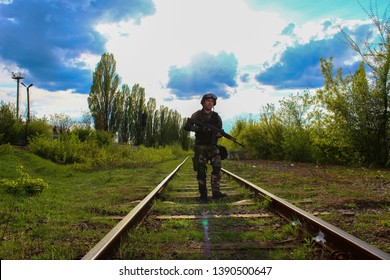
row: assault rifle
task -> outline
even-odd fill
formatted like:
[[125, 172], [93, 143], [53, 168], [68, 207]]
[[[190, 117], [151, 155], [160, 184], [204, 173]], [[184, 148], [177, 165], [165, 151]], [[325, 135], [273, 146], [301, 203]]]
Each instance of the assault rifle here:
[[196, 125], [200, 126], [205, 131], [209, 129], [211, 131], [212, 135], [212, 144], [216, 144], [217, 142], [217, 135], [218, 133], [222, 136], [228, 139], [245, 148], [245, 146], [241, 143], [238, 142], [237, 139], [227, 133], [222, 129], [216, 127], [210, 124], [206, 124], [202, 122], [195, 119], [189, 119], [189, 122]]

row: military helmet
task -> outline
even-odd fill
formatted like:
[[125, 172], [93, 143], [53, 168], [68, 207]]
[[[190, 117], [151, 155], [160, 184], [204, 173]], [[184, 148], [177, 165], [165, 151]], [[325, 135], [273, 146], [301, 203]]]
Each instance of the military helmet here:
[[208, 93], [204, 94], [201, 100], [201, 104], [203, 105], [204, 101], [207, 99], [213, 99], [214, 101], [214, 106], [216, 105], [217, 97], [215, 94], [211, 93]]

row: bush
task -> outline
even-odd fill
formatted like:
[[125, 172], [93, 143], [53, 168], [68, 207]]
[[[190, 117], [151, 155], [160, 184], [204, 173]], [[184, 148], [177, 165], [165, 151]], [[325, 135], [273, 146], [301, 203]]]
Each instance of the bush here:
[[0, 101], [0, 144], [4, 144], [8, 143], [13, 144], [19, 144], [25, 137], [25, 131], [22, 124], [16, 117], [16, 110], [12, 104], [6, 104], [2, 101]]
[[32, 118], [32, 119], [29, 124], [28, 129], [28, 136], [29, 138], [37, 136], [41, 136], [50, 137], [52, 134], [51, 124], [50, 126], [46, 118]]
[[78, 162], [84, 162], [85, 160], [82, 155], [84, 147], [78, 138], [74, 135], [62, 135], [61, 139], [51, 140], [46, 137], [42, 136], [38, 136], [31, 139], [30, 140], [29, 146], [32, 152], [44, 158], [49, 159], [57, 163], [66, 164]]
[[95, 131], [96, 135], [96, 139], [100, 146], [106, 146], [114, 144], [114, 141], [112, 133], [110, 132], [100, 130], [96, 130], [98, 131]]
[[284, 159], [286, 160], [300, 162], [313, 162], [312, 151], [312, 147], [309, 133], [302, 129], [295, 129], [290, 127], [285, 129], [283, 133], [284, 139], [282, 142], [282, 146], [284, 153]]
[[13, 150], [12, 151], [12, 146], [9, 144], [2, 144], [4, 145], [0, 145], [0, 155], [3, 154], [10, 154]]
[[[74, 167], [79, 170], [87, 170], [105, 168], [112, 168], [138, 166], [152, 166], [155, 164], [185, 156], [188, 154], [178, 144], [171, 146], [156, 148], [147, 148], [143, 146], [135, 147], [128, 145], [109, 144], [112, 142], [110, 133], [101, 131], [96, 134], [99, 135], [99, 140], [94, 137], [95, 133], [91, 133], [90, 137], [85, 138], [85, 142], [80, 141], [80, 133], [63, 134], [57, 139], [53, 140], [43, 136], [37, 136], [30, 139], [29, 147], [32, 152], [39, 156], [50, 160], [56, 163], [65, 164], [74, 164]], [[86, 132], [83, 130], [77, 130], [77, 133], [81, 131]]]
[[16, 168], [20, 176], [17, 180], [5, 179], [0, 179], [0, 184], [1, 188], [5, 190], [6, 193], [14, 194], [16, 195], [21, 194], [34, 195], [40, 193], [44, 190], [48, 188], [48, 184], [40, 178], [35, 179], [31, 177], [28, 173], [24, 171], [22, 166]]
[[79, 127], [75, 127], [72, 131], [72, 133], [76, 135], [81, 142], [84, 142], [91, 138], [95, 137], [97, 136], [93, 134], [93, 130], [90, 128]]

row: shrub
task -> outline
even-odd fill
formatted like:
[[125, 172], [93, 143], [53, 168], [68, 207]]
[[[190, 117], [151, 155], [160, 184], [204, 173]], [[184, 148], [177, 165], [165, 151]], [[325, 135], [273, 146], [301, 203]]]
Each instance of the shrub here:
[[0, 155], [3, 154], [10, 154], [13, 150], [12, 151], [12, 146], [9, 144], [2, 144], [4, 145], [0, 145]]
[[72, 133], [76, 135], [81, 142], [85, 142], [86, 141], [90, 138], [95, 137], [96, 139], [96, 135], [93, 135], [93, 130], [90, 128], [79, 127], [75, 127], [72, 131]]
[[37, 118], [33, 117], [30, 122], [28, 128], [28, 135], [31, 139], [31, 137], [40, 136], [50, 137], [52, 133], [52, 131], [51, 127], [48, 123], [47, 119], [45, 117], [43, 118]]
[[77, 162], [83, 162], [84, 160], [82, 156], [83, 145], [81, 144], [79, 139], [74, 135], [62, 135], [61, 139], [53, 140], [47, 139], [47, 137], [35, 137], [30, 140], [30, 144], [29, 146], [32, 152], [40, 156], [51, 160], [57, 163], [66, 164]]
[[106, 146], [114, 144], [114, 141], [112, 133], [110, 132], [99, 130], [97, 130], [95, 131], [96, 135], [96, 139], [100, 146]]
[[44, 190], [48, 188], [48, 184], [40, 178], [33, 179], [28, 173], [24, 171], [22, 166], [16, 168], [20, 176], [17, 180], [5, 179], [1, 179], [0, 184], [1, 188], [5, 190], [6, 193], [16, 194], [14, 195], [21, 194], [34, 195], [40, 193]]

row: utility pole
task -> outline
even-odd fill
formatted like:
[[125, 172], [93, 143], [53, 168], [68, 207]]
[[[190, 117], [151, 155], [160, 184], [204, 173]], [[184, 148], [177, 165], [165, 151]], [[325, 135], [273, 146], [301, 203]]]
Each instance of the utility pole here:
[[12, 72], [12, 79], [18, 80], [17, 81], [17, 89], [16, 106], [16, 119], [19, 119], [19, 88], [20, 80], [24, 79], [23, 75], [19, 72]]
[[21, 83], [25, 88], [26, 86], [27, 93], [27, 115], [26, 119], [25, 136], [25, 145], [27, 145], [28, 139], [28, 128], [30, 120], [30, 95], [29, 90], [33, 85], [34, 84], [29, 84], [31, 85], [27, 86], [22, 82]]
[[27, 117], [26, 122], [29, 123], [30, 121], [30, 95], [29, 90], [31, 86], [32, 88], [33, 84], [31, 84], [28, 86], [27, 87], [22, 81], [21, 83], [25, 88], [26, 86], [27, 93]]

